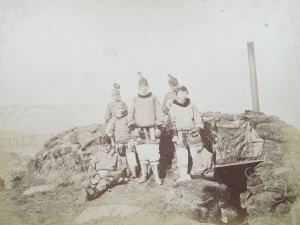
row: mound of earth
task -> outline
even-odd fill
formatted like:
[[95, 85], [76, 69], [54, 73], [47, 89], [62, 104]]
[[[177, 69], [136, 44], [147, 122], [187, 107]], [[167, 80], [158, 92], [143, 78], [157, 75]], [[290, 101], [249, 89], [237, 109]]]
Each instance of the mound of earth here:
[[[241, 207], [245, 209], [251, 219], [259, 216], [280, 217], [289, 213], [299, 194], [299, 181], [298, 177], [300, 153], [300, 134], [298, 130], [282, 121], [278, 117], [268, 116], [262, 113], [247, 112], [243, 114], [228, 115], [208, 112], [204, 114], [204, 118], [210, 118], [206, 122], [207, 126], [213, 128], [207, 131], [212, 133], [213, 131], [217, 147], [216, 152], [216, 157], [217, 165], [224, 164], [222, 165], [239, 164], [248, 161], [261, 159], [263, 162], [254, 167], [244, 167], [242, 172], [244, 173], [243, 177], [236, 176], [242, 171], [234, 170], [227, 170], [236, 175], [222, 173], [222, 175], [228, 176], [230, 180], [221, 177], [222, 181], [234, 188], [241, 193], [240, 198]], [[236, 189], [236, 183], [240, 182], [245, 179], [245, 185], [241, 185]], [[235, 182], [234, 177], [241, 178]], [[224, 166], [222, 169], [226, 170]]]
[[[249, 224], [260, 224], [258, 218], [281, 219], [286, 224], [292, 224], [295, 217], [293, 212], [298, 210], [297, 206], [299, 191], [297, 177], [297, 173], [300, 169], [298, 162], [300, 155], [300, 135], [298, 130], [275, 117], [249, 112], [233, 115], [208, 112], [202, 114], [205, 124], [205, 128], [201, 134], [207, 149], [214, 153], [216, 165], [242, 164], [254, 160], [263, 160], [255, 167], [247, 167], [245, 171], [238, 169], [230, 176], [236, 176], [245, 172], [243, 180], [233, 180], [235, 184], [230, 183], [226, 178], [210, 181], [201, 178], [173, 185], [177, 177], [176, 162], [174, 155], [174, 150], [168, 137], [162, 138], [160, 147], [161, 155], [161, 175], [165, 184], [157, 186], [151, 176], [146, 183], [140, 184], [134, 179], [115, 187], [105, 193], [98, 199], [84, 203], [78, 201], [82, 184], [86, 179], [90, 159], [97, 150], [101, 148], [100, 141], [105, 134], [106, 126], [97, 124], [69, 129], [50, 139], [32, 160], [28, 164], [27, 170], [11, 179], [13, 190], [5, 190], [0, 192], [0, 200], [7, 203], [2, 209], [6, 217], [1, 217], [0, 222], [7, 221], [4, 219], [13, 218], [13, 223], [32, 224], [68, 224], [79, 222], [86, 224], [199, 224], [206, 222], [215, 224], [224, 223], [241, 223], [248, 219]], [[79, 220], [100, 208], [108, 213], [102, 213], [101, 217]], [[128, 215], [121, 210], [131, 209], [135, 212]], [[223, 171], [230, 171], [224, 167]], [[236, 190], [236, 186], [243, 187]]]

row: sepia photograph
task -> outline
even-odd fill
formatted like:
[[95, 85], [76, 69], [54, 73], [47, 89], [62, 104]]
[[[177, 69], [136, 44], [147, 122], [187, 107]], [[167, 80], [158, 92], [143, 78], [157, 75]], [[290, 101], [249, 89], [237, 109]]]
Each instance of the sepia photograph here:
[[0, 225], [227, 225], [299, 225], [300, 220], [300, 2], [296, 0], [84, 0], [0, 0]]

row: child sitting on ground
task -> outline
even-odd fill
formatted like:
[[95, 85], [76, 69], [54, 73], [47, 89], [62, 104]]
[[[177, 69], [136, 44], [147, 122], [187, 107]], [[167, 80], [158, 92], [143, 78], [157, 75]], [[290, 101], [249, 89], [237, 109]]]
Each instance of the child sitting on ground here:
[[104, 136], [104, 137], [100, 139], [101, 148], [94, 154], [90, 161], [90, 166], [88, 172], [88, 176], [90, 180], [83, 183], [84, 188], [82, 191], [80, 198], [81, 201], [87, 201], [92, 200], [98, 197], [108, 189], [116, 185], [124, 180], [124, 174], [126, 166], [124, 166], [122, 162], [118, 153], [116, 153], [112, 147], [110, 138], [108, 136]]
[[195, 151], [191, 151], [191, 156], [193, 160], [192, 168], [190, 174], [191, 174], [193, 178], [204, 177], [204, 178], [213, 179], [214, 175], [214, 169], [213, 171], [214, 165], [213, 158], [213, 154], [206, 149], [203, 142], [199, 132], [197, 129], [192, 129], [189, 133], [188, 138], [188, 142], [190, 146], [190, 148], [194, 150]]

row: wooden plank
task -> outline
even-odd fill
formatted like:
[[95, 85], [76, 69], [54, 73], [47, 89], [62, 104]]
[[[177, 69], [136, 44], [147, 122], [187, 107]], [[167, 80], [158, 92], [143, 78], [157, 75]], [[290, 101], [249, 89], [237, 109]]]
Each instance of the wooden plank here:
[[245, 161], [234, 163], [227, 164], [221, 165], [215, 165], [215, 168], [221, 168], [233, 166], [237, 166], [242, 165], [260, 163], [265, 161], [262, 160], [254, 160], [250, 161]]

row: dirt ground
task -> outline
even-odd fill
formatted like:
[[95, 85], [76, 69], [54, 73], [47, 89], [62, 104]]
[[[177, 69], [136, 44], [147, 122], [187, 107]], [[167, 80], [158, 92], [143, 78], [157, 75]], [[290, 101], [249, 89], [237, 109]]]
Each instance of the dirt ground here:
[[0, 166], [0, 177], [8, 176], [11, 174], [19, 174], [24, 177], [18, 182], [17, 187], [10, 190], [4, 190], [0, 191], [0, 210], [1, 214], [0, 221], [0, 225], [12, 225], [59, 224], [71, 224], [78, 215], [86, 209], [95, 206], [102, 206], [118, 204], [141, 208], [139, 212], [126, 218], [111, 218], [101, 218], [101, 220], [91, 221], [84, 224], [183, 224], [200, 224], [182, 215], [175, 215], [166, 209], [166, 205], [169, 200], [168, 197], [175, 178], [171, 176], [164, 180], [164, 185], [157, 187], [152, 176], [147, 183], [139, 184], [136, 179], [115, 187], [106, 192], [99, 198], [85, 203], [81, 202], [77, 199], [80, 194], [81, 187], [76, 187], [67, 181], [63, 182], [56, 188], [52, 191], [45, 193], [38, 193], [31, 196], [25, 196], [21, 194], [31, 186], [36, 186], [45, 184], [45, 180], [35, 177], [30, 174], [25, 174], [20, 171], [25, 169], [26, 164], [32, 156], [39, 149], [7, 149], [0, 152], [0, 157], [1, 161]]
[[[143, 224], [147, 225], [168, 224], [216, 224], [214, 223], [201, 223], [186, 215], [174, 213], [172, 208], [168, 207], [168, 202], [173, 200], [170, 196], [175, 177], [172, 173], [167, 175], [162, 186], [157, 186], [151, 176], [147, 183], [140, 184], [135, 180], [129, 182], [115, 187], [105, 193], [99, 198], [95, 200], [83, 203], [78, 200], [81, 188], [80, 186], [73, 185], [72, 181], [60, 181], [58, 186], [52, 191], [45, 193], [38, 193], [31, 196], [24, 196], [22, 193], [30, 187], [45, 184], [46, 180], [35, 177], [31, 174], [26, 174], [22, 173], [25, 169], [27, 163], [40, 149], [21, 148], [17, 149], [6, 149], [0, 151], [0, 177], [3, 178], [11, 174], [19, 174], [24, 177], [18, 182], [17, 187], [10, 190], [4, 190], [0, 191], [0, 225], [35, 225], [42, 224], [47, 225], [54, 224], [58, 225], [69, 224], [74, 224], [74, 219], [86, 209], [96, 206], [104, 206], [120, 204], [139, 208], [140, 211], [127, 217], [108, 217], [90, 221], [84, 224], [90, 225], [101, 224], [106, 224], [110, 225], [117, 224]], [[256, 219], [247, 223], [246, 219], [237, 222], [234, 224], [293, 224], [293, 218], [290, 216], [280, 218], [268, 218]]]

